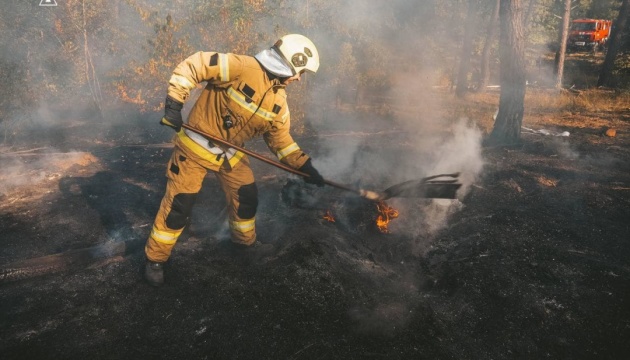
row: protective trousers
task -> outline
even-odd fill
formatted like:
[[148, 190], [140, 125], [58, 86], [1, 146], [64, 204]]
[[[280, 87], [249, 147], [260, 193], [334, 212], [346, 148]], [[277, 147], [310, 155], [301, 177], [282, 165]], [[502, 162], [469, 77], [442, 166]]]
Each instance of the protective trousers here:
[[217, 169], [207, 165], [205, 160], [176, 146], [167, 167], [167, 188], [154, 222], [152, 230], [145, 247], [145, 252], [148, 259], [155, 262], [165, 262], [169, 257], [174, 246], [185, 227], [189, 221], [193, 206], [204, 179], [209, 170], [213, 172], [219, 181], [226, 197], [232, 241], [236, 243], [247, 245], [254, 243], [256, 239], [255, 224], [255, 216], [258, 203], [257, 189], [252, 171], [246, 158], [235, 169], [221, 167]]

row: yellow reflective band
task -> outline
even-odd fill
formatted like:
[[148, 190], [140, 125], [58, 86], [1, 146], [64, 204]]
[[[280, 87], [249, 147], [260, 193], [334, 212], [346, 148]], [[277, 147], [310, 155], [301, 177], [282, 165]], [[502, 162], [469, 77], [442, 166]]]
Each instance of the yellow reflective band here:
[[244, 233], [255, 230], [255, 219], [250, 219], [252, 220], [238, 221], [230, 221], [230, 225], [231, 229], [232, 229], [239, 232]]
[[182, 232], [184, 230], [180, 230], [175, 232], [160, 231], [154, 226], [151, 232], [151, 238], [158, 242], [170, 245], [175, 243]]
[[296, 151], [300, 150], [300, 148], [297, 143], [295, 143], [295, 142], [284, 148], [279, 150], [276, 155], [280, 160], [290, 154]]
[[[183, 129], [177, 133], [179, 139], [185, 146], [203, 159], [209, 162], [218, 166], [220, 166], [224, 163], [225, 156], [221, 155], [217, 160], [217, 154], [210, 153], [209, 149], [199, 144], [192, 139], [187, 135]], [[246, 155], [239, 151], [234, 151], [232, 152], [228, 151], [228, 161], [231, 167], [233, 167]]]
[[174, 127], [175, 125], [173, 124], [164, 117], [161, 119], [161, 123], [169, 126]]
[[191, 150], [197, 155], [213, 164], [220, 166], [224, 162], [224, 158], [222, 155], [217, 161], [217, 155], [211, 153], [205, 148], [194, 141], [189, 137], [185, 133], [183, 129], [177, 133], [179, 139], [185, 146]]
[[236, 151], [234, 155], [227, 160], [232, 168], [245, 156], [245, 154], [239, 151]]
[[193, 83], [183, 76], [174, 74], [170, 77], [169, 83], [173, 85], [179, 85], [184, 88], [189, 90], [195, 87]]
[[229, 96], [233, 100], [239, 105], [250, 112], [250, 113], [255, 114], [268, 121], [271, 121], [277, 115], [260, 107], [253, 102], [247, 102], [244, 95], [230, 87], [227, 91]]
[[290, 113], [288, 110], [284, 113], [286, 114], [283, 114], [281, 118], [282, 118], [282, 124], [284, 124], [289, 116], [290, 114]]
[[220, 80], [223, 81], [228, 81], [230, 80], [229, 75], [229, 69], [228, 56], [225, 54], [219, 54], [219, 66]]

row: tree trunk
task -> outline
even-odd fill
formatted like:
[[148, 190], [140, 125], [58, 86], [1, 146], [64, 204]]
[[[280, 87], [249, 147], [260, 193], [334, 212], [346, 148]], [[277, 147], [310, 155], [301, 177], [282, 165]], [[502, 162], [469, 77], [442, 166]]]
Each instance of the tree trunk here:
[[611, 87], [613, 78], [612, 73], [615, 61], [621, 45], [621, 34], [625, 29], [627, 20], [629, 15], [630, 7], [630, 0], [623, 0], [617, 19], [613, 24], [612, 32], [608, 42], [608, 48], [604, 62], [598, 80], [597, 86], [604, 86]]
[[570, 19], [571, 7], [572, 0], [565, 0], [565, 6], [562, 25], [560, 39], [560, 44], [558, 56], [557, 60], [556, 81], [555, 87], [558, 89], [562, 89], [562, 83], [566, 50], [569, 28]]
[[499, 13], [500, 0], [495, 0], [494, 9], [489, 22], [485, 40], [484, 47], [482, 52], [480, 70], [480, 80], [477, 87], [477, 91], [484, 92], [489, 81], [490, 75], [489, 67], [490, 59], [490, 51], [492, 47], [492, 42], [494, 38], [495, 32], [497, 25]]
[[464, 29], [463, 43], [460, 58], [460, 62], [458, 74], [456, 82], [456, 97], [463, 97], [467, 91], [468, 87], [468, 76], [470, 65], [470, 59], [472, 51], [473, 41], [474, 36], [473, 36], [475, 24], [475, 16], [474, 16], [476, 0], [468, 0], [468, 10], [465, 28]]
[[500, 0], [500, 9], [501, 30], [500, 37], [500, 62], [501, 90], [499, 104], [499, 109], [489, 141], [493, 144], [515, 144], [519, 142], [524, 111], [524, 101], [526, 85], [526, 70], [524, 54], [525, 43], [524, 38], [522, 8], [521, 0]]

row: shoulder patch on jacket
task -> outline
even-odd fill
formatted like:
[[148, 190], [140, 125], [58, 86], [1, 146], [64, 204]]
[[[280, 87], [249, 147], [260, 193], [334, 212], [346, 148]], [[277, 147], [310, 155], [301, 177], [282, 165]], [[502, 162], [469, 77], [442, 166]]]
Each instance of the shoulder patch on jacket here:
[[248, 100], [252, 100], [255, 94], [255, 90], [248, 85], [246, 84], [243, 85], [242, 92], [250, 99]]
[[210, 59], [209, 66], [214, 66], [218, 65], [218, 53], [216, 53], [212, 55]]
[[281, 111], [282, 107], [280, 105], [276, 104], [275, 104], [272, 110], [273, 113], [277, 114]]

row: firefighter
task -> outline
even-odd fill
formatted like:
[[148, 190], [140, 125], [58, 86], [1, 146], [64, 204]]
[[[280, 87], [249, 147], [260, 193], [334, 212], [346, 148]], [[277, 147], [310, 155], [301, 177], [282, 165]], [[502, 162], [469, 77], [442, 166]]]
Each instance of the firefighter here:
[[213, 52], [197, 52], [178, 64], [170, 78], [164, 116], [159, 123], [175, 129], [174, 150], [167, 166], [167, 187], [145, 248], [146, 259], [145, 277], [152, 286], [160, 286], [164, 282], [163, 265], [168, 259], [177, 240], [189, 220], [195, 200], [208, 170], [216, 176], [226, 196], [231, 240], [233, 246], [248, 252], [266, 252], [272, 245], [262, 243], [256, 239], [255, 218], [258, 202], [258, 191], [248, 158], [241, 152], [212, 142], [202, 136], [182, 127], [183, 121], [181, 111], [191, 92], [200, 82], [208, 82], [192, 108], [187, 120], [190, 126], [239, 146], [261, 134], [269, 149], [284, 163], [309, 175], [305, 181], [322, 187], [324, 179], [314, 167], [310, 158], [290, 136], [290, 113], [287, 103], [285, 88], [289, 83], [300, 80], [304, 72], [316, 73], [319, 66], [318, 50], [307, 37], [297, 34], [282, 36], [271, 48], [252, 56]]

